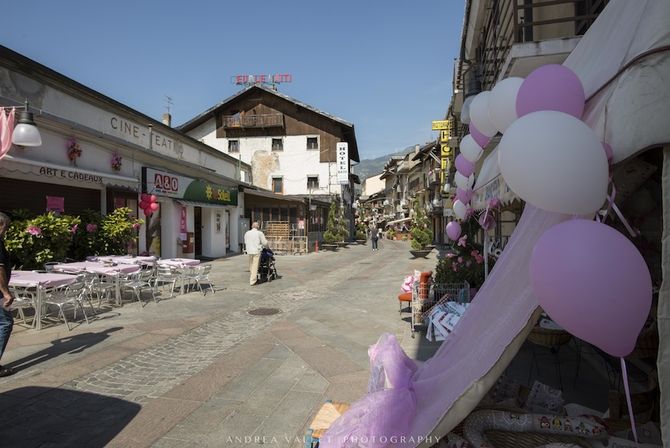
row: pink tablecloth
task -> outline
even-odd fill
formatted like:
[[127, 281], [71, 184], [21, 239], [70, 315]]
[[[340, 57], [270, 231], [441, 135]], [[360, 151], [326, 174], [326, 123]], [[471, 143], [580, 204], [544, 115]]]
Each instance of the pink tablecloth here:
[[174, 267], [191, 267], [200, 265], [200, 260], [195, 259], [177, 258], [172, 258], [170, 259], [161, 259], [157, 261], [158, 264], [171, 266]]
[[111, 262], [119, 264], [147, 264], [151, 265], [155, 262], [157, 258], [153, 256], [141, 256], [119, 255], [111, 255], [105, 256], [101, 255], [99, 256], [95, 256], [87, 257], [87, 261], [96, 262]]
[[84, 261], [86, 262], [65, 263], [54, 265], [52, 270], [59, 272], [74, 274], [85, 272], [108, 275], [116, 275], [120, 273], [131, 273], [139, 271], [142, 268], [138, 265], [132, 264], [119, 264], [112, 266], [100, 262], [96, 262]]
[[45, 288], [61, 287], [73, 283], [76, 279], [74, 275], [51, 273], [39, 273], [32, 271], [26, 271], [14, 270], [9, 283], [10, 286], [27, 288], [41, 286]]

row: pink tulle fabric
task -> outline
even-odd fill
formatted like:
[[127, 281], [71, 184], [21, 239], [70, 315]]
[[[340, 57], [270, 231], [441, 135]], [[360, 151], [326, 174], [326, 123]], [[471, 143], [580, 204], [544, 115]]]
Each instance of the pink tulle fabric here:
[[[459, 398], [477, 381], [484, 377], [496, 363], [511, 342], [525, 326], [538, 304], [529, 283], [529, 259], [536, 241], [548, 228], [565, 220], [567, 216], [548, 212], [526, 205], [522, 217], [498, 262], [457, 326], [433, 357], [420, 367], [406, 355], [394, 336], [385, 333], [369, 351], [371, 367], [370, 391], [364, 398], [354, 403], [351, 408], [332, 425], [322, 440], [323, 448], [356, 447], [380, 448], [385, 446], [404, 447], [417, 446], [428, 438], [443, 435], [434, 433], [436, 426]], [[482, 396], [473, 396], [471, 401], [476, 404]]]
[[14, 127], [15, 115], [15, 109], [13, 108], [6, 114], [4, 109], [0, 107], [0, 159], [2, 159], [9, 151], [12, 145], [12, 136]]

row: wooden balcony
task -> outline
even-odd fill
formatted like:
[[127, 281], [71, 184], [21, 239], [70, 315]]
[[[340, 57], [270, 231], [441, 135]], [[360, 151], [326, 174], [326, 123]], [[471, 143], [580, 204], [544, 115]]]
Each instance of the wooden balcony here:
[[224, 116], [222, 117], [223, 127], [227, 129], [236, 128], [267, 128], [284, 127], [284, 115], [279, 113], [277, 114], [253, 115], [244, 115]]

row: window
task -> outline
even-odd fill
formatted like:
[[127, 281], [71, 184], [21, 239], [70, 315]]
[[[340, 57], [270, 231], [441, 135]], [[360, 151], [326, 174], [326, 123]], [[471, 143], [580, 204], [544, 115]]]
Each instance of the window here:
[[239, 153], [239, 140], [229, 140], [228, 143], [228, 152], [231, 153]]
[[279, 193], [279, 194], [283, 193], [283, 178], [281, 177], [273, 177], [272, 180], [272, 191], [275, 193]]
[[283, 151], [283, 139], [281, 138], [272, 138], [272, 151]]
[[310, 190], [319, 189], [319, 181], [318, 176], [307, 176], [307, 188]]
[[310, 150], [318, 150], [319, 148], [318, 137], [307, 137], [307, 149]]

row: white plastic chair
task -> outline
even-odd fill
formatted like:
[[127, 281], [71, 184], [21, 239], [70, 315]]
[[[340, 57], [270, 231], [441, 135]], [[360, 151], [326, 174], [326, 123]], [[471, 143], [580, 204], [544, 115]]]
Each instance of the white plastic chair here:
[[74, 318], [76, 319], [76, 309], [80, 307], [84, 315], [85, 320], [87, 324], [90, 324], [83, 303], [86, 299], [89, 303], [91, 309], [95, 312], [88, 296], [87, 295], [88, 292], [84, 278], [78, 277], [77, 281], [67, 286], [65, 289], [57, 290], [48, 295], [44, 304], [57, 307], [59, 311], [57, 316], [62, 317], [69, 331], [71, 330], [64, 311], [66, 307], [71, 306], [74, 310]]
[[165, 284], [170, 283], [171, 285], [171, 290], [170, 298], [173, 298], [174, 290], [176, 283], [180, 278], [179, 274], [174, 271], [170, 266], [158, 264], [156, 270], [156, 275], [154, 279], [154, 295], [160, 281], [161, 287], [164, 288]]
[[121, 285], [122, 290], [127, 289], [131, 289], [135, 295], [142, 308], [144, 305], [141, 299], [141, 293], [142, 289], [150, 289], [154, 302], [157, 303], [155, 292], [155, 287], [151, 284], [154, 280], [154, 269], [145, 269], [129, 276], [127, 281]]

